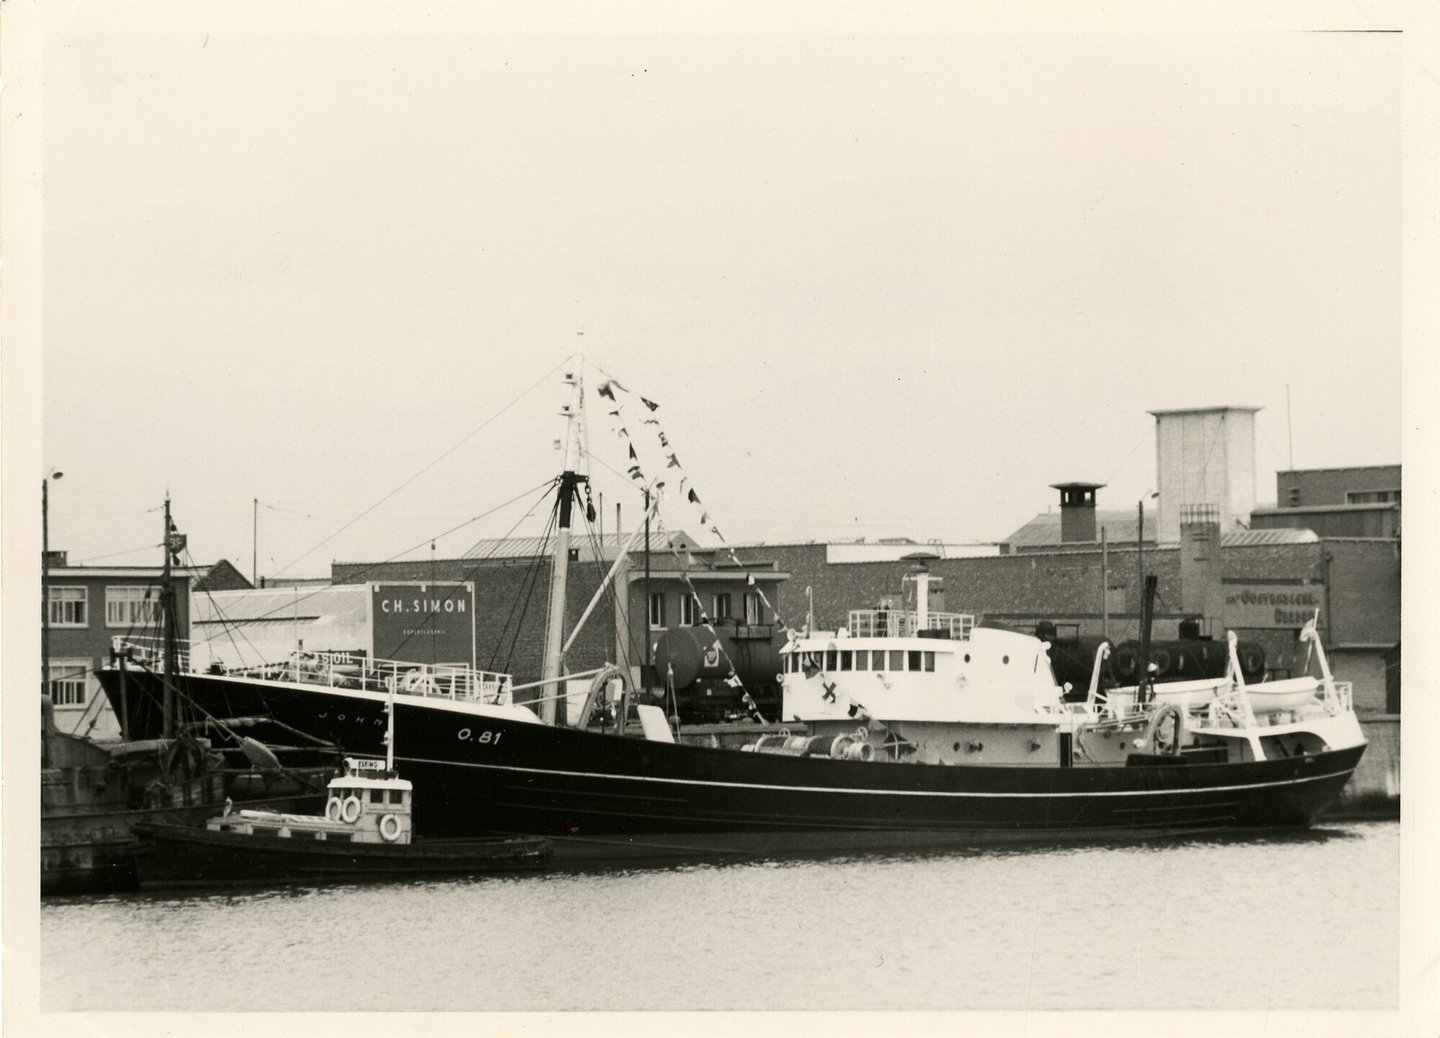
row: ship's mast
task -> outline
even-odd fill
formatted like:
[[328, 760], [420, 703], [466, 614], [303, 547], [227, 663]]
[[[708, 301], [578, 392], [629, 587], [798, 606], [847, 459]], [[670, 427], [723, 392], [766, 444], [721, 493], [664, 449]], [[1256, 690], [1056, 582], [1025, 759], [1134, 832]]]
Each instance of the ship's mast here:
[[176, 680], [175, 665], [176, 640], [175, 597], [172, 576], [172, 554], [176, 549], [176, 538], [170, 514], [170, 500], [167, 494], [164, 504], [164, 555], [160, 599], [163, 627], [163, 655], [164, 669], [162, 734], [165, 739], [173, 739], [175, 732], [175, 684]]
[[560, 412], [566, 419], [566, 433], [564, 443], [564, 465], [558, 488], [558, 519], [550, 582], [546, 645], [542, 675], [541, 717], [548, 724], [564, 723], [564, 713], [557, 711], [557, 703], [563, 692], [561, 687], [562, 651], [572, 513], [579, 485], [586, 478], [576, 474], [579, 443], [576, 427], [583, 403], [583, 384], [579, 375], [567, 373], [566, 380], [572, 388], [571, 403]]

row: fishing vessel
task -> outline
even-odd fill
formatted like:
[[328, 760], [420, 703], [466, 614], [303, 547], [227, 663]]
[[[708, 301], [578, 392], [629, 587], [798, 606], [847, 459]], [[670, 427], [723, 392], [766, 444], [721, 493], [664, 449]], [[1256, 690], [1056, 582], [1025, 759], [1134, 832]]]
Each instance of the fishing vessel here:
[[[544, 671], [538, 709], [517, 703], [507, 675], [369, 661], [340, 673], [322, 662], [305, 672], [261, 669], [186, 675], [185, 692], [208, 709], [261, 711], [364, 755], [379, 749], [389, 693], [399, 687], [393, 714], [405, 772], [423, 795], [415, 819], [427, 832], [456, 836], [504, 832], [551, 836], [557, 861], [610, 861], [739, 854], [816, 853], [957, 846], [1004, 841], [1063, 840], [1184, 834], [1225, 829], [1308, 826], [1339, 795], [1366, 747], [1347, 686], [1331, 675], [1313, 620], [1305, 630], [1321, 674], [1293, 681], [1276, 697], [1247, 680], [1231, 638], [1226, 676], [1158, 694], [1152, 681], [1102, 690], [1098, 676], [1109, 645], [1099, 647], [1085, 699], [1070, 702], [1051, 670], [1045, 639], [981, 624], [971, 614], [931, 611], [924, 567], [911, 574], [914, 608], [852, 610], [845, 625], [833, 631], [794, 630], [782, 650], [782, 721], [795, 726], [727, 747], [678, 737], [660, 706], [627, 686], [618, 667], [596, 674], [577, 725], [556, 711], [566, 648], [565, 580], [572, 509], [584, 480], [572, 434], [560, 480]], [[581, 385], [572, 377], [571, 426], [580, 409]], [[611, 712], [620, 723], [592, 725]], [[101, 675], [108, 694], [114, 675]]]

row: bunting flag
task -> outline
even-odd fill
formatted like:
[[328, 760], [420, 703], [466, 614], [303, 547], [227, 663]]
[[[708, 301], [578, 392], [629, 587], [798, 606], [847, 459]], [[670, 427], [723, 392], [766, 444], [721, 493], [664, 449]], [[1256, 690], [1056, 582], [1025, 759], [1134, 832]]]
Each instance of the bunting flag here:
[[755, 578], [753, 574], [747, 572], [746, 574], [747, 584], [752, 587], [756, 587], [757, 585]]
[[709, 531], [713, 534], [718, 538], [723, 539], [717, 526], [709, 526]]
[[680, 464], [676, 455], [672, 453], [673, 454], [668, 455], [668, 459], [666, 467], [667, 469], [672, 467], [679, 468]]
[[613, 403], [615, 399], [612, 387], [613, 382], [607, 381], [602, 383], [597, 387], [597, 391], [600, 396], [610, 399]]
[[688, 491], [687, 500], [695, 504], [700, 504], [700, 498], [693, 488]]
[[638, 399], [652, 412], [658, 409], [659, 405], [642, 396]]
[[663, 431], [657, 431], [658, 437], [662, 448], [669, 448], [669, 443]]
[[643, 474], [638, 465], [632, 465], [628, 470], [629, 477], [633, 480], [639, 481], [643, 479]]
[[708, 513], [702, 511], [700, 521], [702, 525], [708, 523]]
[[628, 446], [628, 454], [631, 461], [638, 461], [638, 457], [633, 445], [633, 444]]
[[611, 410], [607, 412], [609, 415], [618, 417], [621, 413], [621, 410], [617, 408], [618, 409]]
[[742, 687], [742, 681], [733, 671], [725, 680], [726, 685], [732, 688]]

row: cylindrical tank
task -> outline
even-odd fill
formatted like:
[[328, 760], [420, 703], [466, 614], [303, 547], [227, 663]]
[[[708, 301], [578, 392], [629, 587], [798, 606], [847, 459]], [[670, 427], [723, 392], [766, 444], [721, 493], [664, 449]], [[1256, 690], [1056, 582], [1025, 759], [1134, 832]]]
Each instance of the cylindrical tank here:
[[[738, 636], [736, 625], [717, 622], [715, 637], [704, 627], [683, 627], [667, 629], [656, 641], [653, 659], [657, 680], [664, 680], [668, 667], [673, 674], [674, 687], [679, 692], [704, 679], [726, 679], [733, 664], [735, 673], [745, 685], [774, 684], [781, 668], [779, 650], [784, 644], [784, 634], [777, 633], [764, 637]], [[721, 648], [714, 648], [717, 640]]]
[[[1228, 649], [1223, 641], [1184, 637], [1174, 640], [1151, 641], [1149, 662], [1155, 665], [1157, 682], [1223, 677], [1228, 666]], [[1098, 636], [1060, 639], [1055, 637], [1055, 625], [1044, 621], [1036, 627], [1036, 635], [1051, 641], [1050, 654], [1052, 669], [1058, 684], [1072, 684], [1072, 694], [1077, 695], [1088, 689], [1096, 652], [1103, 639]], [[1102, 687], [1135, 684], [1139, 677], [1140, 641], [1132, 639], [1112, 645], [1112, 652], [1101, 674]], [[1243, 676], [1247, 683], [1261, 680], [1266, 672], [1264, 647], [1254, 642], [1240, 641], [1237, 646]], [[1186, 631], [1198, 630], [1198, 624], [1186, 624]]]
[[[1225, 676], [1228, 666], [1228, 648], [1224, 643], [1206, 640], [1190, 641], [1159, 641], [1151, 643], [1150, 662], [1156, 666], [1155, 678], [1160, 681], [1192, 680]], [[1117, 646], [1111, 656], [1110, 665], [1119, 684], [1134, 684], [1139, 675], [1141, 646], [1139, 641], [1129, 640]], [[1242, 641], [1236, 646], [1243, 676], [1247, 683], [1262, 680], [1265, 669], [1265, 655], [1263, 647], [1255, 643]]]
[[[763, 716], [773, 719], [780, 708], [780, 650], [786, 638], [771, 627], [743, 627], [733, 620], [716, 621], [714, 637], [706, 627], [680, 627], [668, 629], [655, 641], [653, 654], [655, 681], [663, 689], [669, 672], [678, 702], [678, 711], [684, 721], [719, 720], [729, 714], [745, 713], [741, 697], [747, 691]], [[744, 687], [738, 689], [726, 683], [732, 668]]]

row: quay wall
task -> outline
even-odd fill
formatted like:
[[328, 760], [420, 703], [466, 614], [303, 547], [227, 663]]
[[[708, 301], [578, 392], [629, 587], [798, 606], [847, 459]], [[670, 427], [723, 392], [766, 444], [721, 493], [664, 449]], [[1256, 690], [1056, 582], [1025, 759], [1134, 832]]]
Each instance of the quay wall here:
[[1380, 715], [1363, 719], [1361, 725], [1369, 744], [1354, 775], [1337, 803], [1325, 816], [1331, 818], [1362, 817], [1398, 817], [1400, 812], [1401, 768], [1401, 727], [1399, 715]]

